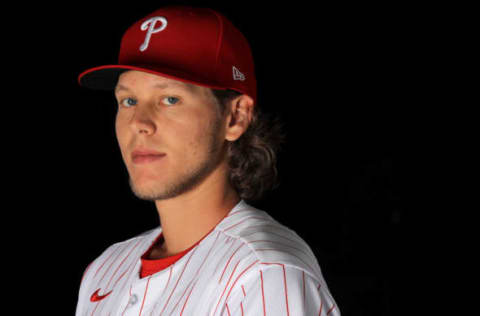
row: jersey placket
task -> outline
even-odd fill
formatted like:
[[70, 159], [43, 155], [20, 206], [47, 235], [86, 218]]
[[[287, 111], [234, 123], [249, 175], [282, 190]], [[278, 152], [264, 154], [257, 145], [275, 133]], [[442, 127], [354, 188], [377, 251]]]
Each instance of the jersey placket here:
[[157, 294], [155, 292], [160, 288], [162, 283], [166, 282], [163, 277], [164, 273], [161, 272], [154, 275], [149, 276], [141, 279], [137, 278], [133, 283], [130, 288], [129, 295], [124, 298], [122, 302], [121, 306], [124, 306], [122, 315], [143, 315], [145, 311], [149, 309], [151, 302], [155, 301], [154, 296]]

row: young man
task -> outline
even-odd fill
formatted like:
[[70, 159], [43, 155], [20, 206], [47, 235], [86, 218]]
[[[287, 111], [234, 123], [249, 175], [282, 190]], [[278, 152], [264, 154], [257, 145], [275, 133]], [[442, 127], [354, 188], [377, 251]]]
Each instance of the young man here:
[[128, 173], [131, 189], [138, 198], [155, 202], [162, 226], [109, 247], [87, 267], [81, 282], [76, 315], [341, 315], [328, 289], [315, 256], [307, 244], [293, 231], [277, 222], [268, 214], [247, 204], [245, 200], [257, 199], [275, 181], [275, 145], [268, 145], [268, 137], [256, 106], [256, 85], [253, 60], [248, 42], [225, 16], [211, 9], [185, 6], [168, 6], [155, 11], [132, 25], [122, 38], [118, 64], [91, 68], [79, 75], [79, 83], [91, 89], [113, 89], [117, 102], [116, 135]]

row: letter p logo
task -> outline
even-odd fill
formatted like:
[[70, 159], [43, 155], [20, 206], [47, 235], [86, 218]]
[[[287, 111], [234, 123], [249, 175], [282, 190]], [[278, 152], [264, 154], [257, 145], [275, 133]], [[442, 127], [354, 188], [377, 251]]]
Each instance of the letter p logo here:
[[[145, 51], [148, 47], [150, 40], [152, 34], [159, 32], [163, 30], [167, 27], [167, 22], [166, 18], [162, 17], [152, 17], [144, 22], [141, 26], [141, 30], [143, 31], [147, 30], [147, 31], [144, 43], [140, 46], [140, 51]], [[156, 28], [154, 27], [159, 20], [162, 24], [160, 27]]]

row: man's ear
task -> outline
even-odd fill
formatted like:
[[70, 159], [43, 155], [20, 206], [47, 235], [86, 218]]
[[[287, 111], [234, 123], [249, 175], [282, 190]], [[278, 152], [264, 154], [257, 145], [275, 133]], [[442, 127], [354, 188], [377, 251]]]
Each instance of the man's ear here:
[[252, 120], [253, 114], [254, 101], [249, 95], [243, 94], [231, 100], [229, 104], [230, 110], [226, 119], [226, 131], [225, 136], [226, 140], [231, 141], [235, 141], [246, 131]]

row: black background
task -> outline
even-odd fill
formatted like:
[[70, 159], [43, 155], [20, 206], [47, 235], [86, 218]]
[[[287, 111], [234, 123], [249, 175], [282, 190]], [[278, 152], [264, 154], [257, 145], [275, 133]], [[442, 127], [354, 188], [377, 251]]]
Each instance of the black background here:
[[18, 217], [19, 234], [29, 236], [28, 242], [14, 247], [17, 252], [11, 269], [30, 281], [28, 288], [39, 301], [35, 308], [48, 306], [52, 314], [67, 315], [74, 314], [81, 276], [87, 265], [112, 243], [130, 238], [159, 224], [154, 203], [138, 200], [130, 191], [126, 169], [121, 158], [114, 130], [115, 111], [113, 93], [86, 90], [77, 84], [77, 77], [82, 71], [95, 66], [116, 63], [121, 36], [128, 26], [164, 4], [188, 4], [211, 7], [224, 13], [249, 39], [255, 60], [259, 92], [258, 106], [281, 117], [285, 124], [287, 142], [279, 154], [280, 187], [253, 205], [266, 211], [279, 221], [296, 231], [316, 253], [325, 278], [343, 315], [397, 315], [411, 309], [410, 297], [413, 242], [411, 232], [413, 219], [412, 166], [416, 158], [413, 127], [416, 123], [416, 109], [422, 101], [416, 94], [422, 87], [423, 47], [428, 38], [412, 6], [372, 4], [311, 5], [304, 3], [275, 4], [259, 7], [257, 2], [238, 2], [234, 5], [211, 1], [163, 1], [144, 4], [138, 2], [101, 7], [94, 3], [77, 3], [53, 6], [39, 5], [10, 24], [11, 34], [4, 42], [19, 62], [5, 65], [14, 67], [8, 86], [21, 92], [16, 94], [18, 116], [4, 121], [14, 122], [11, 132], [17, 132], [12, 148], [29, 152], [14, 160], [22, 165], [13, 180], [15, 207], [9, 212]]

